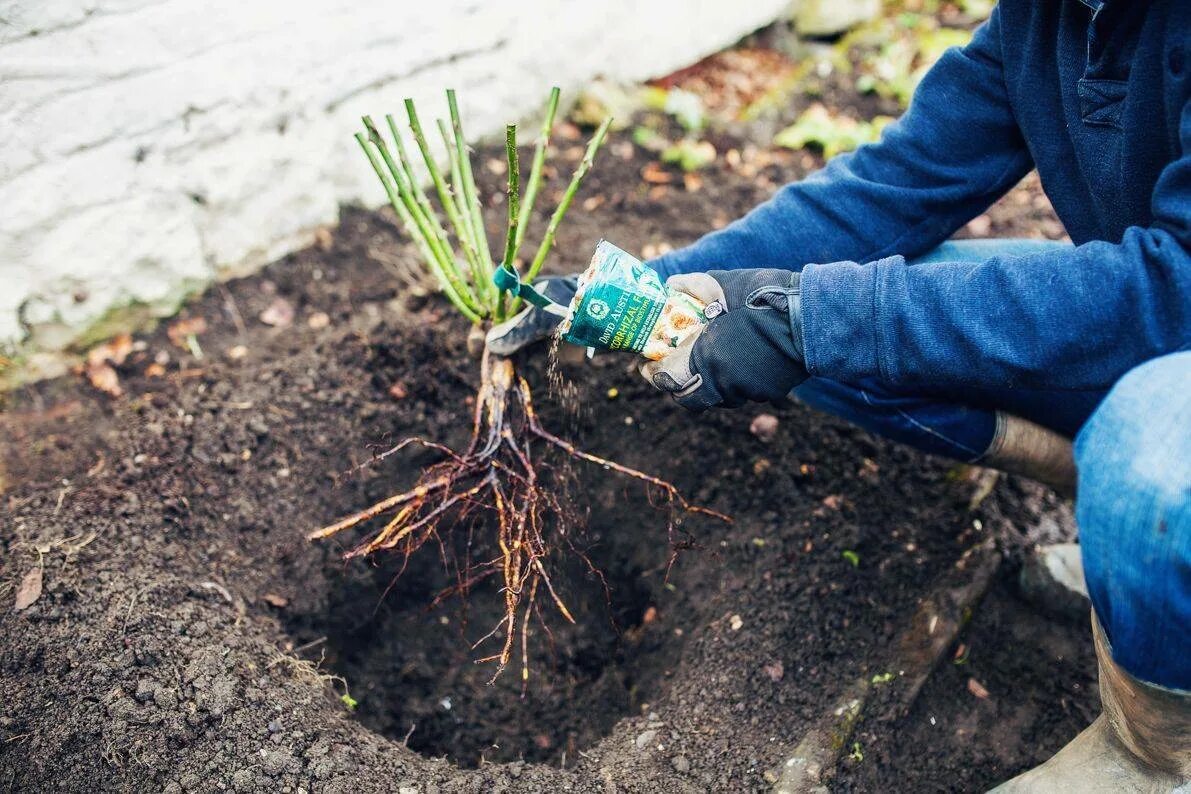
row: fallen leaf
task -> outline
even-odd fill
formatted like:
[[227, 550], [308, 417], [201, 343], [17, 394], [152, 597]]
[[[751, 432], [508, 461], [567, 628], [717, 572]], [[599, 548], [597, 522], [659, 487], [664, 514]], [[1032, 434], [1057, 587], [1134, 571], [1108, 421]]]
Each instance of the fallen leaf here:
[[97, 389], [113, 397], [119, 397], [124, 393], [119, 381], [118, 375], [112, 366], [105, 362], [97, 365], [88, 365], [86, 372], [89, 382]]
[[260, 321], [270, 326], [283, 328], [292, 325], [295, 314], [292, 304], [278, 295], [259, 316]]
[[43, 573], [41, 567], [35, 567], [25, 575], [17, 589], [14, 606], [14, 611], [21, 611], [32, 605], [41, 596], [43, 583]]
[[167, 327], [167, 335], [171, 343], [180, 349], [189, 350], [190, 348], [187, 342], [187, 337], [200, 335], [208, 329], [204, 317], [181, 318]]
[[262, 597], [263, 600], [272, 606], [279, 608], [284, 608], [289, 604], [288, 599], [280, 595], [273, 593], [265, 593]]
[[641, 172], [641, 177], [646, 183], [653, 184], [669, 184], [672, 180], [674, 176], [659, 163], [655, 162], [650, 162], [644, 166]]
[[114, 397], [119, 397], [123, 392], [115, 366], [122, 364], [133, 349], [132, 337], [128, 334], [122, 334], [93, 348], [88, 352], [84, 366], [84, 372], [90, 383], [96, 388]]
[[980, 699], [988, 699], [990, 695], [989, 691], [980, 683], [974, 678], [969, 678], [967, 682], [967, 689], [971, 694]]
[[120, 334], [112, 339], [91, 349], [88, 353], [87, 358], [88, 363], [96, 363], [109, 362], [119, 365], [123, 363], [133, 348], [133, 341], [130, 334]]

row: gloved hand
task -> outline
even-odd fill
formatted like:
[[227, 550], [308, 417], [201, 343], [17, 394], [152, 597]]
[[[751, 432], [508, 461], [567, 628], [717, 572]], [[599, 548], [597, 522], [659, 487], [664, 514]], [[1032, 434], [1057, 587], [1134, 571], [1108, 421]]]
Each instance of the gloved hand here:
[[737, 407], [748, 401], [774, 401], [786, 397], [795, 386], [810, 377], [805, 369], [801, 318], [800, 273], [777, 269], [746, 269], [679, 275], [666, 280], [669, 288], [682, 291], [707, 304], [705, 314], [710, 321], [703, 331], [680, 345], [664, 359], [643, 363], [640, 373], [656, 387], [671, 394], [680, 405], [697, 413], [715, 406]]
[[[507, 356], [535, 342], [548, 338], [561, 322], [562, 317], [528, 304], [525, 309], [514, 316], [492, 327], [486, 337], [487, 348], [494, 354]], [[533, 285], [539, 292], [562, 306], [568, 306], [577, 291], [577, 276], [558, 277], [558, 276], [537, 279]]]

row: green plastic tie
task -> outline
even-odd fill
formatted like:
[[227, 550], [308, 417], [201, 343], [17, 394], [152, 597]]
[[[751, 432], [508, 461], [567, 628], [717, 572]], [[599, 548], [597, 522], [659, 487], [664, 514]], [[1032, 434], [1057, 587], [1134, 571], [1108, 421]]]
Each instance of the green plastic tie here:
[[493, 282], [500, 291], [512, 294], [535, 306], [542, 308], [549, 308], [559, 305], [540, 293], [530, 284], [522, 281], [516, 271], [510, 266], [501, 266], [495, 269], [493, 276]]

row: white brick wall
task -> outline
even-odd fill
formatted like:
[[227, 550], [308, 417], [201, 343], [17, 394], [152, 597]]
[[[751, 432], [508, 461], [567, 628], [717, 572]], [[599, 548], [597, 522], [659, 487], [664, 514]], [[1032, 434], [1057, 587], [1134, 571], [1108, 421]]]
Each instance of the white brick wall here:
[[787, 0], [149, 0], [0, 0], [0, 343], [29, 351], [61, 348], [110, 309], [139, 302], [169, 313], [181, 293], [223, 275], [254, 268], [305, 242], [315, 226], [334, 221], [340, 201], [382, 202], [374, 177], [350, 137], [362, 113], [398, 112], [404, 96], [416, 97], [433, 119], [444, 87], [457, 87], [469, 134], [491, 133], [506, 121], [532, 114], [554, 82], [572, 92], [594, 74], [636, 80], [667, 72], [735, 40], [787, 11]]

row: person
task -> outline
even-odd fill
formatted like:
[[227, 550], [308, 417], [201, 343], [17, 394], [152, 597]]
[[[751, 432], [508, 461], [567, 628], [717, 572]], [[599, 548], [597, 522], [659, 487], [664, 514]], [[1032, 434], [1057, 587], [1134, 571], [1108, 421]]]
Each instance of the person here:
[[[671, 286], [719, 307], [703, 332], [641, 371], [647, 380], [693, 411], [794, 397], [925, 451], [1029, 476], [1075, 496], [1104, 713], [1048, 762], [1004, 784], [1005, 791], [1170, 791], [1191, 778], [1191, 4], [1182, 0], [1002, 0], [966, 47], [946, 52], [919, 84], [908, 110], [877, 142], [831, 160], [822, 170], [781, 190], [741, 219], [651, 263]], [[946, 240], [1034, 169], [1073, 243]], [[493, 330], [489, 348], [506, 354], [549, 332], [556, 320], [535, 309]], [[550, 279], [542, 287], [564, 304], [575, 289], [573, 280]]]

